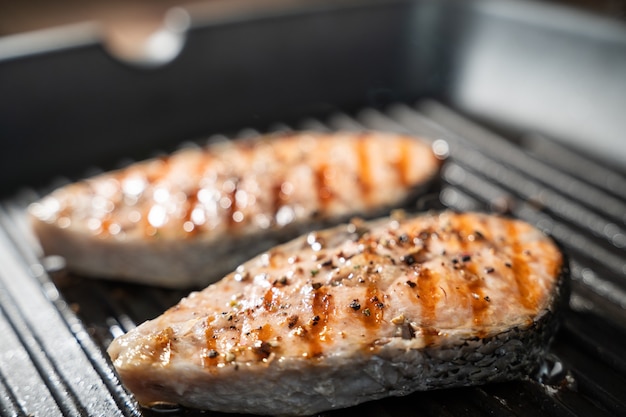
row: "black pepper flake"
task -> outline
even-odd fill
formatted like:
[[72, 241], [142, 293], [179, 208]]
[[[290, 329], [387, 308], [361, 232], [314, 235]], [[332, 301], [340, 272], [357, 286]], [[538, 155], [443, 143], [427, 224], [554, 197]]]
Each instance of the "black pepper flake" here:
[[363, 314], [367, 317], [369, 317], [371, 314], [371, 312], [369, 308], [365, 308], [363, 311]]
[[358, 311], [361, 307], [360, 303], [355, 299], [350, 303], [349, 307], [356, 311]]
[[490, 302], [491, 301], [489, 296], [485, 296], [484, 299], [486, 302]]
[[404, 233], [403, 234], [399, 236], [399, 241], [402, 243], [407, 243], [409, 241], [409, 237], [408, 234]]
[[407, 280], [406, 283], [409, 287], [414, 288], [415, 288], [417, 284], [415, 282]]
[[258, 355], [260, 358], [264, 359], [268, 358], [271, 353], [271, 345], [267, 342], [262, 342], [259, 346], [255, 346], [254, 349], [254, 353]]
[[469, 255], [463, 255], [461, 259], [463, 262], [467, 262], [471, 261], [471, 256]]
[[380, 301], [377, 296], [373, 296], [370, 300], [376, 307], [380, 309], [384, 308], [384, 304], [381, 302]]
[[485, 272], [489, 274], [494, 272], [496, 270], [492, 267], [486, 267], [485, 270]]
[[478, 230], [474, 231], [474, 233], [475, 237], [480, 239], [484, 239], [484, 235], [479, 231]]
[[513, 265], [509, 262], [505, 262], [505, 266], [508, 268], [511, 268], [512, 266]]
[[313, 283], [312, 286], [313, 289], [316, 290], [322, 287], [322, 283]]
[[218, 356], [220, 354], [214, 349], [210, 349], [207, 354], [207, 357], [210, 358], [214, 358]]
[[314, 325], [314, 326], [318, 324], [320, 320], [320, 316], [318, 315], [317, 315], [312, 318], [312, 325]]
[[299, 318], [297, 315], [293, 315], [289, 317], [287, 323], [289, 328], [291, 328], [295, 327], [298, 322]]
[[274, 285], [278, 284], [281, 285], [286, 285], [287, 283], [287, 277], [285, 276], [283, 276], [279, 278], [274, 282]]
[[330, 259], [324, 262], [319, 265], [321, 269], [322, 268], [327, 267], [327, 266], [331, 266], [333, 262], [332, 259]]
[[311, 270], [310, 273], [312, 277], [315, 277], [319, 272], [319, 270], [313, 269], [315, 270]]
[[453, 258], [451, 261], [452, 263], [456, 265], [459, 261], [457, 258]]
[[416, 263], [416, 261], [415, 257], [411, 254], [409, 254], [401, 257], [401, 261], [407, 265], [412, 265]]
[[410, 323], [404, 323], [401, 327], [401, 335], [402, 339], [408, 340], [414, 338], [415, 338], [415, 332], [413, 328]]

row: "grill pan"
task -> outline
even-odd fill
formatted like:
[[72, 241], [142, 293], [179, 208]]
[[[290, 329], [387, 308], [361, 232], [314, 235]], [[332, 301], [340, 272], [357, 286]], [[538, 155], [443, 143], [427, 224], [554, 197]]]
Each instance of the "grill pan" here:
[[[23, 216], [27, 205], [56, 186], [88, 174], [176, 148], [184, 140], [221, 133], [232, 139], [258, 132], [298, 129], [329, 131], [371, 129], [410, 133], [447, 141], [451, 154], [442, 171], [438, 190], [414, 203], [414, 209], [442, 208], [504, 211], [531, 223], [555, 237], [570, 259], [572, 296], [564, 314], [563, 325], [544, 363], [534, 376], [519, 382], [414, 394], [320, 414], [324, 416], [483, 416], [559, 416], [626, 415], [626, 216], [626, 175], [619, 151], [605, 150], [614, 139], [611, 133], [625, 127], [613, 108], [626, 109], [626, 98], [590, 88], [608, 85], [621, 92], [626, 65], [626, 29], [616, 23], [543, 5], [511, 2], [512, 12], [493, 2], [418, 2], [398, 1], [307, 5], [278, 4], [264, 12], [221, 15], [219, 22], [202, 20], [198, 10], [188, 12], [197, 20], [188, 31], [185, 48], [173, 61], [148, 69], [111, 59], [98, 42], [4, 57], [0, 64], [0, 82], [7, 98], [0, 103], [2, 198], [0, 204], [0, 406], [3, 416], [220, 416], [224, 414], [169, 407], [142, 409], [120, 384], [104, 351], [112, 338], [163, 312], [188, 292], [86, 279], [67, 273], [60, 258], [43, 258]], [[479, 58], [500, 51], [507, 38], [516, 45], [517, 57], [570, 45], [563, 62], [549, 62], [553, 68], [567, 67], [569, 57], [586, 57], [592, 45], [610, 56], [608, 66], [587, 65], [554, 82], [551, 91], [539, 89], [552, 74], [541, 63], [523, 60], [528, 77], [509, 68], [530, 93], [495, 78], [492, 86], [502, 94], [500, 108], [494, 105], [494, 92], [481, 93], [486, 70]], [[582, 117], [586, 103], [574, 103], [566, 109], [551, 106], [550, 96], [570, 100], [584, 81], [595, 111]], [[515, 108], [529, 94], [536, 94], [536, 109], [525, 112]], [[545, 17], [565, 16], [585, 25], [585, 32], [574, 32], [566, 22]], [[513, 32], [493, 45], [480, 43], [508, 27]], [[577, 129], [584, 121], [589, 138], [584, 144]], [[294, 36], [287, 41], [278, 36], [288, 29]], [[542, 37], [549, 35], [543, 44], [525, 43]]]

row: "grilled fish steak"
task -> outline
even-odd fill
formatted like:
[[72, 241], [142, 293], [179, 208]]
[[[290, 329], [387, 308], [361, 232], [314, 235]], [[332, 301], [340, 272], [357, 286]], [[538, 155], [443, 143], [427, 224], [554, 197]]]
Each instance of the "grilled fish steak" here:
[[218, 282], [199, 292], [194, 292], [160, 316], [115, 339], [107, 350], [121, 379], [142, 405], [164, 402], [217, 411], [277, 415], [305, 415], [385, 397], [403, 395], [420, 390], [464, 386], [523, 378], [538, 364], [557, 327], [556, 308], [560, 298], [564, 264], [562, 254], [552, 240], [525, 222], [481, 213], [458, 214], [446, 211], [407, 217], [397, 215], [368, 222], [358, 221], [302, 236], [255, 257]]
[[187, 149], [163, 158], [140, 162], [123, 169], [64, 186], [29, 207], [33, 228], [46, 253], [64, 256], [68, 268], [86, 275], [125, 280], [168, 287], [205, 286], [229, 272], [239, 264], [266, 249], [314, 228], [340, 223], [355, 215], [370, 216], [383, 215], [386, 210], [405, 203], [427, 187], [436, 175], [440, 163], [427, 143], [412, 137], [374, 132], [325, 134], [301, 132], [211, 144], [201, 149]]

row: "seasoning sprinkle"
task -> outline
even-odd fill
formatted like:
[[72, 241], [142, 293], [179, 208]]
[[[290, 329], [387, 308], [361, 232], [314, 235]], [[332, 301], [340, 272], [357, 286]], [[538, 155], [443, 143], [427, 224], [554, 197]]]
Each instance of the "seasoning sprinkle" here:
[[327, 267], [332, 265], [333, 261], [332, 259], [329, 259], [320, 264], [319, 267], [322, 268]]
[[369, 317], [371, 314], [371, 312], [369, 308], [365, 308], [363, 311], [363, 314], [367, 317]]
[[396, 325], [404, 324], [405, 318], [404, 314], [400, 314], [400, 315], [395, 317], [391, 319], [391, 322]]
[[358, 311], [361, 307], [360, 303], [355, 299], [350, 303], [349, 307], [356, 311]]
[[287, 321], [287, 324], [290, 329], [294, 327], [295, 327], [298, 322], [299, 318], [297, 315], [293, 315], [289, 317]]

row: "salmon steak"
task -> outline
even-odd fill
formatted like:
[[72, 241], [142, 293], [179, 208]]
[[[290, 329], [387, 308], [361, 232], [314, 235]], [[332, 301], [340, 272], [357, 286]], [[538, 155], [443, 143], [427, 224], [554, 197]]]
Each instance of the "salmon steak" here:
[[229, 272], [242, 262], [270, 247], [293, 238], [309, 230], [343, 222], [354, 216], [373, 217], [386, 214], [390, 208], [407, 203], [429, 187], [441, 164], [426, 141], [407, 136], [374, 132], [352, 133], [325, 133], [298, 132], [214, 143], [201, 148], [182, 150], [165, 157], [136, 163], [120, 170], [105, 173], [60, 188], [28, 207], [33, 229], [46, 255], [60, 255], [65, 258], [67, 268], [80, 274], [174, 288], [204, 287]]
[[525, 378], [538, 366], [557, 328], [566, 267], [562, 253], [550, 238], [523, 221], [487, 214], [443, 211], [414, 215], [395, 213], [390, 217], [368, 221], [357, 220], [322, 231], [310, 232], [258, 255], [200, 292], [194, 292], [158, 317], [115, 339], [107, 349], [120, 379], [142, 405], [172, 403], [198, 409], [268, 415], [309, 415], [317, 412], [356, 405], [366, 401], [425, 390], [474, 385]]

